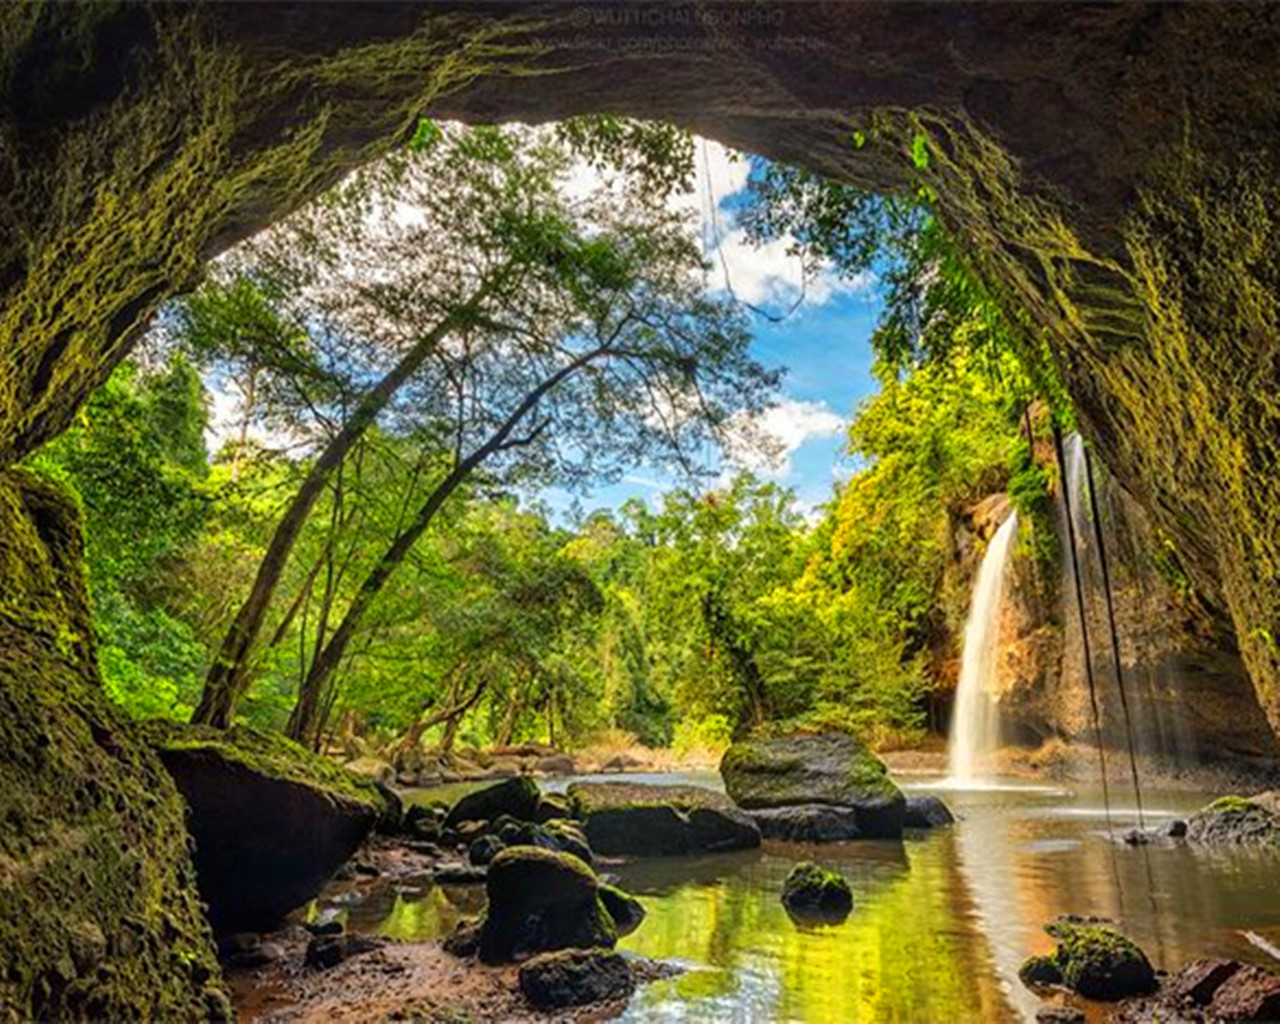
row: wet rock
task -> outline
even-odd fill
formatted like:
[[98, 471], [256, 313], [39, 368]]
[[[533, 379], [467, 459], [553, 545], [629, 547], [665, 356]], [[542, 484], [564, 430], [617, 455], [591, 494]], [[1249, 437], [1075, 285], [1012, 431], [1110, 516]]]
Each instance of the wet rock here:
[[1087, 998], [1105, 1001], [1112, 1001], [1152, 992], [1156, 986], [1155, 973], [1145, 955], [1133, 942], [1112, 929], [1101, 925], [1060, 918], [1044, 928], [1059, 943], [1051, 957], [1033, 957], [1022, 965], [1018, 975], [1027, 985], [1061, 984]]
[[368, 952], [380, 947], [383, 942], [370, 936], [345, 935], [317, 935], [308, 942], [304, 958], [305, 966], [317, 969], [327, 970], [353, 956]]
[[641, 902], [634, 896], [610, 884], [601, 883], [599, 890], [600, 899], [616, 925], [619, 937], [629, 935], [638, 928], [646, 916], [646, 912]]
[[661, 856], [755, 848], [761, 843], [759, 827], [720, 792], [694, 786], [654, 786], [620, 783], [577, 783], [569, 787], [569, 797], [583, 823], [583, 831], [593, 850], [606, 856]]
[[303, 926], [312, 936], [341, 935], [345, 929], [343, 923], [335, 918], [321, 921], [304, 922]]
[[463, 797], [451, 808], [444, 822], [445, 828], [457, 828], [460, 823], [471, 821], [494, 821], [505, 814], [519, 820], [533, 820], [540, 798], [540, 792], [535, 782], [527, 776], [518, 775], [502, 782], [478, 790]]
[[534, 820], [539, 823], [545, 823], [552, 820], [569, 818], [572, 813], [568, 798], [562, 794], [543, 794], [536, 808]]
[[491, 827], [488, 820], [467, 820], [459, 823], [453, 828], [444, 833], [443, 837], [446, 841], [452, 839], [457, 845], [468, 845], [475, 839], [490, 832]]
[[443, 941], [443, 949], [452, 955], [462, 958], [469, 958], [475, 956], [479, 949], [482, 921], [478, 919], [458, 921], [451, 933]]
[[375, 878], [380, 876], [381, 871], [375, 864], [364, 861], [356, 861], [354, 864], [354, 870], [357, 876], [369, 878]]
[[746, 812], [756, 824], [764, 838], [796, 842], [833, 842], [863, 838], [856, 809], [820, 804], [808, 804]]
[[1280, 846], [1280, 817], [1268, 804], [1265, 793], [1262, 798], [1250, 799], [1237, 796], [1227, 796], [1219, 798], [1191, 816], [1188, 821], [1186, 838], [1192, 843], [1211, 845]]
[[885, 765], [856, 740], [846, 734], [830, 733], [821, 735], [779, 737], [736, 743], [725, 754], [719, 767], [728, 795], [741, 807], [754, 810], [800, 805], [823, 804], [852, 808], [858, 812], [858, 827], [863, 837], [895, 838], [901, 835], [907, 800], [889, 777]]
[[1164, 835], [1169, 838], [1178, 839], [1186, 837], [1188, 830], [1188, 824], [1185, 820], [1175, 819], [1167, 824], [1164, 828]]
[[955, 823], [955, 817], [943, 800], [934, 795], [909, 796], [906, 800], [903, 824], [906, 828], [928, 829], [947, 826]]
[[1086, 1018], [1084, 1012], [1076, 1007], [1063, 1005], [1048, 1005], [1037, 1008], [1035, 1020], [1039, 1024], [1085, 1024]]
[[837, 873], [823, 868], [811, 862], [803, 862], [794, 866], [785, 881], [781, 899], [788, 912], [796, 916], [821, 918], [827, 920], [841, 920], [849, 914], [853, 905], [852, 892], [846, 880]]
[[619, 954], [609, 950], [592, 949], [588, 950], [570, 950], [543, 954], [533, 958], [521, 966], [518, 975], [519, 986], [526, 999], [536, 1008], [545, 1010], [584, 1006], [625, 997], [634, 989], [634, 980], [628, 962]]
[[1214, 995], [1210, 1004], [1210, 1014], [1223, 1021], [1240, 1022], [1271, 1022], [1280, 1021], [1280, 976], [1257, 966], [1243, 966], [1224, 981]]
[[487, 868], [483, 866], [469, 865], [458, 863], [447, 863], [438, 865], [431, 875], [435, 884], [452, 885], [477, 884], [483, 882], [487, 879]]
[[404, 811], [403, 803], [398, 793], [390, 786], [375, 780], [374, 784], [382, 798], [384, 806], [383, 812], [376, 823], [375, 828], [381, 835], [399, 835], [403, 831]]
[[403, 816], [402, 823], [402, 831], [407, 835], [416, 839], [427, 841], [438, 841], [441, 836], [441, 826], [439, 816], [435, 808], [415, 804], [408, 807]]
[[312, 899], [332, 874], [352, 856], [386, 809], [376, 787], [280, 737], [240, 727], [228, 730], [151, 723], [150, 739], [188, 805], [188, 826], [193, 840], [197, 883], [216, 934], [272, 927], [289, 911]]
[[487, 882], [488, 907], [480, 938], [480, 958], [487, 963], [507, 962], [540, 952], [570, 948], [613, 947], [618, 933], [612, 918], [600, 898], [598, 881], [592, 870], [575, 857], [534, 847], [518, 846], [501, 851], [489, 866]]
[[478, 837], [471, 843], [468, 852], [468, 859], [473, 866], [487, 866], [492, 860], [507, 844], [498, 836], [489, 834]]
[[1120, 839], [1124, 845], [1133, 846], [1149, 845], [1153, 838], [1152, 834], [1142, 829], [1134, 828], [1123, 833]]
[[1243, 966], [1237, 961], [1218, 959], [1200, 959], [1185, 966], [1169, 984], [1168, 991], [1171, 998], [1178, 1002], [1188, 1001], [1201, 1006], [1208, 1005], [1213, 999], [1219, 988]]

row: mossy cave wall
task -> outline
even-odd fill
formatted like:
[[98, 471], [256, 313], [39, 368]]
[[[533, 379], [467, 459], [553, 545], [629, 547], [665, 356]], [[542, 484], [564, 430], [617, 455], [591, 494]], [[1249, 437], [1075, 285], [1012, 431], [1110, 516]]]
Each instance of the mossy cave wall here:
[[[1280, 8], [1262, 4], [857, 3], [665, 4], [63, 3], [50, 0], [0, 6], [0, 466], [9, 466], [67, 425], [89, 392], [126, 353], [159, 302], [196, 282], [203, 262], [410, 132], [420, 115], [543, 120], [592, 110], [671, 118], [727, 143], [880, 188], [930, 187], [977, 267], [1025, 328], [1025, 344], [1051, 353], [1081, 413], [1084, 433], [1163, 534], [1204, 601], [1232, 623], [1262, 705], [1280, 727], [1280, 505], [1272, 496], [1277, 475], [1277, 105], [1280, 94]], [[0, 774], [3, 814], [0, 937], [0, 1014], [192, 1019], [217, 1008], [215, 967], [194, 900], [176, 798], [155, 761], [104, 702], [93, 665], [71, 509], [49, 490], [12, 471], [0, 480]]]

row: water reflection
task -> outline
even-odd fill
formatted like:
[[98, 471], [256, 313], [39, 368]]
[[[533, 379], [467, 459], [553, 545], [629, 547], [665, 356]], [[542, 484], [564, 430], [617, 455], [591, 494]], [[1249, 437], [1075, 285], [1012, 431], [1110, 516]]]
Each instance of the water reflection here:
[[[1158, 967], [1173, 968], [1198, 955], [1224, 955], [1266, 963], [1269, 957], [1242, 934], [1249, 929], [1268, 942], [1280, 942], [1280, 895], [1272, 884], [1280, 860], [1275, 853], [1235, 849], [1207, 852], [1171, 842], [1133, 848], [1111, 841], [1098, 793], [1008, 786], [944, 794], [961, 819], [956, 826], [900, 843], [867, 842], [811, 847], [771, 843], [764, 850], [695, 858], [655, 859], [601, 867], [644, 900], [649, 917], [621, 948], [687, 966], [687, 973], [640, 989], [621, 1019], [631, 1022], [799, 1022], [803, 1024], [1019, 1022], [1033, 1019], [1037, 1001], [1015, 978], [1021, 960], [1052, 945], [1040, 926], [1062, 912], [1110, 917], [1142, 946]], [[483, 887], [433, 887], [426, 878], [375, 887], [363, 900], [316, 909], [345, 917], [350, 928], [405, 939], [435, 938], [483, 908]], [[839, 925], [796, 925], [779, 902], [784, 877], [799, 859], [811, 859], [844, 873], [854, 891], [855, 910]], [[1203, 796], [1151, 792], [1147, 816], [1155, 825], [1203, 804]], [[1116, 834], [1132, 824], [1132, 808], [1113, 811]]]

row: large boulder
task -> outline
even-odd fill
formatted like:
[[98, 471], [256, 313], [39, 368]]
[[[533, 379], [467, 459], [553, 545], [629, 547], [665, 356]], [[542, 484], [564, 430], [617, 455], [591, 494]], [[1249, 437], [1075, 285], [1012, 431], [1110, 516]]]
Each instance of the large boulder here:
[[826, 920], [841, 920], [849, 915], [853, 905], [852, 891], [846, 880], [837, 873], [823, 868], [811, 862], [801, 862], [794, 867], [785, 881], [781, 899], [788, 912], [798, 918], [818, 918]]
[[820, 804], [804, 804], [785, 807], [747, 811], [748, 815], [755, 821], [764, 838], [796, 842], [832, 842], [865, 838], [860, 826], [857, 809]]
[[1044, 928], [1059, 943], [1051, 956], [1034, 957], [1024, 962], [1019, 972], [1020, 978], [1029, 986], [1060, 984], [1089, 999], [1112, 1001], [1151, 993], [1157, 987], [1154, 970], [1143, 952], [1129, 939], [1108, 927], [1095, 923], [1069, 919], [1059, 919]]
[[517, 960], [541, 952], [572, 948], [613, 947], [618, 931], [600, 896], [598, 879], [592, 870], [576, 857], [535, 847], [519, 846], [502, 850], [489, 865], [487, 879], [488, 906], [480, 934], [479, 953], [485, 963], [501, 963]]
[[490, 830], [470, 843], [469, 858], [472, 864], [481, 865], [488, 864], [502, 849], [513, 846], [532, 846], [573, 855], [590, 866], [594, 858], [588, 840], [575, 822], [554, 819], [544, 824], [517, 820], [506, 815], [491, 824]]
[[541, 798], [537, 784], [529, 776], [519, 775], [477, 790], [461, 798], [450, 810], [444, 822], [445, 828], [452, 828], [465, 821], [486, 821], [493, 822], [505, 815], [521, 821], [533, 821]]
[[1209, 845], [1280, 846], [1280, 815], [1277, 811], [1276, 794], [1266, 793], [1256, 797], [1224, 796], [1214, 801], [1188, 818], [1185, 837], [1190, 842]]
[[629, 995], [635, 986], [630, 966], [620, 953], [601, 949], [586, 950], [570, 950], [541, 954], [522, 965], [518, 973], [519, 986], [526, 999], [536, 1008], [546, 1010], [569, 1008], [620, 999]]
[[217, 934], [268, 929], [289, 911], [309, 901], [340, 866], [348, 860], [387, 809], [377, 786], [281, 737], [238, 726], [230, 731], [152, 722], [145, 733], [187, 804], [187, 824], [194, 842], [194, 860], [199, 891], [209, 909], [209, 919]]
[[889, 777], [886, 766], [855, 739], [839, 732], [819, 735], [798, 735], [740, 742], [731, 746], [722, 759], [720, 770], [728, 794], [739, 806], [751, 810], [815, 804], [822, 804], [854, 809], [860, 834], [868, 838], [895, 838], [901, 835], [906, 807], [905, 797]]
[[661, 856], [746, 849], [760, 846], [761, 833], [751, 818], [714, 790], [693, 786], [663, 786], [614, 782], [606, 783], [575, 783], [567, 792], [593, 850], [607, 856]]

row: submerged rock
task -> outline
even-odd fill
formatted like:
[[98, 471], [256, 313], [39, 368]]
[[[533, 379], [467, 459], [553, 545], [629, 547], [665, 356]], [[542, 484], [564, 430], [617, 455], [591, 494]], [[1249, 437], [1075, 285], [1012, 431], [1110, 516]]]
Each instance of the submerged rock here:
[[482, 788], [463, 797], [451, 808], [443, 823], [446, 828], [456, 828], [460, 823], [468, 821], [495, 821], [504, 815], [523, 821], [533, 821], [540, 799], [540, 792], [532, 777], [518, 775], [496, 784]]
[[487, 882], [488, 906], [480, 937], [479, 950], [481, 959], [488, 963], [508, 962], [540, 952], [570, 948], [613, 947], [618, 929], [600, 897], [598, 880], [592, 870], [575, 857], [534, 847], [518, 846], [501, 851], [489, 866]]
[[949, 826], [955, 822], [955, 817], [943, 800], [935, 795], [920, 795], [906, 798], [906, 802], [903, 825], [907, 828], [925, 829]]
[[1019, 976], [1027, 986], [1061, 984], [1087, 998], [1108, 1001], [1151, 993], [1157, 985], [1154, 970], [1141, 949], [1123, 935], [1104, 925], [1061, 919], [1046, 925], [1045, 930], [1059, 942], [1055, 952], [1047, 957], [1032, 957], [1021, 966]]
[[198, 886], [216, 934], [267, 928], [315, 896], [326, 881], [351, 857], [387, 808], [375, 785], [280, 737], [239, 726], [227, 731], [167, 723], [149, 723], [147, 736], [187, 803]]
[[824, 804], [855, 809], [859, 830], [862, 837], [895, 838], [901, 836], [907, 800], [889, 777], [885, 765], [854, 738], [837, 732], [820, 735], [779, 737], [736, 743], [726, 752], [719, 767], [728, 795], [741, 807], [752, 810], [815, 804]]
[[761, 834], [757, 824], [721, 793], [697, 786], [660, 786], [615, 782], [611, 783], [577, 783], [568, 787], [569, 798], [583, 822], [583, 830], [593, 850], [607, 856], [661, 856], [746, 849], [760, 846]]
[[823, 868], [811, 862], [802, 862], [794, 866], [785, 881], [781, 899], [785, 907], [791, 914], [802, 917], [813, 917], [828, 920], [841, 920], [849, 914], [853, 905], [852, 892], [846, 880], [837, 873]]
[[1280, 846], [1280, 814], [1276, 813], [1273, 794], [1263, 794], [1259, 797], [1247, 798], [1232, 795], [1219, 798], [1191, 816], [1187, 823], [1186, 837], [1189, 842], [1208, 845]]
[[539, 1009], [558, 1009], [581, 1006], [622, 998], [630, 994], [634, 986], [632, 970], [621, 954], [609, 950], [591, 949], [546, 953], [533, 958], [521, 966], [518, 975], [520, 989], [530, 1004]]

